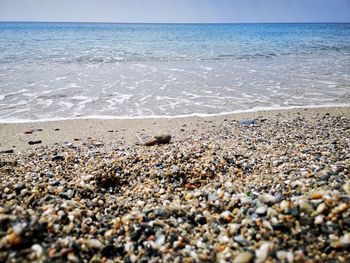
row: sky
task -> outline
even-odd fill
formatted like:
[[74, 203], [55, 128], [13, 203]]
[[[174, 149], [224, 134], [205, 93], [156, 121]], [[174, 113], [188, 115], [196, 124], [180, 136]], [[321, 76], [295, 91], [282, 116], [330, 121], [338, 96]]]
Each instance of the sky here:
[[0, 0], [0, 21], [50, 21], [73, 22], [125, 22], [130, 23], [134, 22], [141, 23], [232, 23], [277, 22], [350, 22], [350, 0]]

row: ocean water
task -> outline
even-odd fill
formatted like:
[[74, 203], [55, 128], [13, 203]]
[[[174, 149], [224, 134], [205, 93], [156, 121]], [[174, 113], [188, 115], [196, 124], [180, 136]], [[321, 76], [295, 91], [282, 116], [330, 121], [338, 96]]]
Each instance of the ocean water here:
[[142, 117], [217, 114], [229, 112], [308, 106], [350, 105], [350, 24], [126, 24], [70, 23], [0, 23], [0, 122], [91, 117]]

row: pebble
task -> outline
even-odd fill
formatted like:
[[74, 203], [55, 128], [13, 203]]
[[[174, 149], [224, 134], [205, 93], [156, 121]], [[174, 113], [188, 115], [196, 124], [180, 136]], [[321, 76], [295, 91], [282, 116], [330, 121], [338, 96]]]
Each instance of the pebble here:
[[35, 141], [28, 141], [29, 146], [30, 145], [40, 144], [43, 142], [41, 140], [37, 140]]
[[255, 262], [258, 263], [263, 263], [267, 259], [270, 249], [270, 243], [266, 242], [260, 246], [260, 248], [255, 251]]
[[95, 239], [91, 239], [87, 241], [87, 245], [89, 248], [96, 249], [100, 249], [104, 246], [103, 245], [99, 240]]
[[228, 118], [224, 125], [216, 120], [205, 129], [187, 130], [170, 143], [166, 143], [159, 147], [144, 147], [128, 142], [117, 143], [112, 146], [91, 138], [74, 147], [68, 144], [37, 148], [2, 156], [0, 163], [0, 187], [2, 196], [0, 210], [0, 262], [60, 261], [79, 262], [240, 262], [277, 262], [334, 261], [350, 262], [349, 250], [349, 236], [350, 216], [347, 168], [350, 160], [349, 135], [350, 120], [321, 115], [310, 122], [300, 118], [273, 120], [268, 119], [252, 129], [238, 127], [236, 122]]
[[261, 206], [259, 207], [254, 211], [259, 215], [265, 215], [267, 211], [267, 207], [265, 206]]
[[242, 252], [236, 256], [233, 262], [236, 263], [247, 263], [252, 262], [253, 258], [253, 255], [251, 253], [247, 252]]
[[36, 258], [40, 258], [43, 255], [44, 251], [41, 245], [39, 244], [35, 244], [31, 246], [31, 249], [35, 252]]

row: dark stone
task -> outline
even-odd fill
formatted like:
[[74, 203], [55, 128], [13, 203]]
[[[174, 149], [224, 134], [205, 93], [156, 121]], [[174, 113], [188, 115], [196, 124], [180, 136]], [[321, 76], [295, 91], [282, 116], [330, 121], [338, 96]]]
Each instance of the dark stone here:
[[290, 232], [290, 228], [285, 224], [281, 223], [276, 223], [278, 224], [273, 224], [272, 227], [275, 231], [280, 231], [284, 233], [288, 233]]
[[168, 241], [172, 244], [176, 241], [178, 240], [178, 235], [177, 235], [174, 233], [170, 233], [168, 236]]
[[135, 229], [133, 232], [132, 232], [130, 236], [131, 240], [136, 241], [138, 241], [142, 234], [142, 229], [140, 228]]
[[17, 184], [14, 186], [14, 190], [18, 196], [19, 193], [20, 195], [21, 190], [25, 188], [25, 185], [23, 184]]
[[155, 231], [154, 230], [150, 225], [146, 224], [141, 224], [141, 228], [145, 236], [148, 237], [155, 234]]
[[40, 128], [36, 128], [31, 130], [33, 132], [39, 131], [42, 131], [42, 129]]
[[196, 218], [196, 222], [201, 225], [203, 225], [207, 223], [207, 221], [205, 217], [203, 216], [197, 216]]
[[43, 142], [40, 140], [36, 140], [38, 141], [29, 141], [28, 144], [31, 145], [37, 144], [41, 144]]
[[116, 247], [111, 244], [109, 244], [107, 245], [101, 249], [101, 255], [102, 257], [113, 258], [116, 256], [117, 256], [118, 252], [117, 253]]
[[64, 157], [60, 155], [57, 155], [53, 157], [52, 160], [53, 161], [63, 161], [66, 159]]
[[8, 149], [10, 150], [6, 150], [0, 151], [0, 154], [3, 154], [14, 153], [14, 150], [12, 149]]

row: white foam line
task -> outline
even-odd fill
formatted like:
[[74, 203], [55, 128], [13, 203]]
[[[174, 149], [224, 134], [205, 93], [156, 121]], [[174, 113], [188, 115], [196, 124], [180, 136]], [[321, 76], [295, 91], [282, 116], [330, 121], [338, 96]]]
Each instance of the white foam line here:
[[350, 107], [350, 104], [329, 104], [325, 105], [319, 105], [297, 106], [273, 107], [257, 107], [245, 110], [240, 110], [210, 114], [200, 113], [196, 113], [180, 115], [168, 116], [170, 115], [160, 115], [138, 116], [121, 116], [99, 115], [91, 115], [80, 117], [75, 117], [69, 118], [59, 117], [34, 120], [20, 119], [16, 118], [12, 119], [6, 119], [0, 120], [0, 124], [30, 123], [53, 122], [57, 121], [78, 120], [132, 120], [155, 119], [173, 119], [180, 118], [203, 117], [210, 117], [230, 115], [236, 114], [256, 112], [271, 111], [287, 110], [294, 109], [306, 109], [329, 108], [343, 108]]

